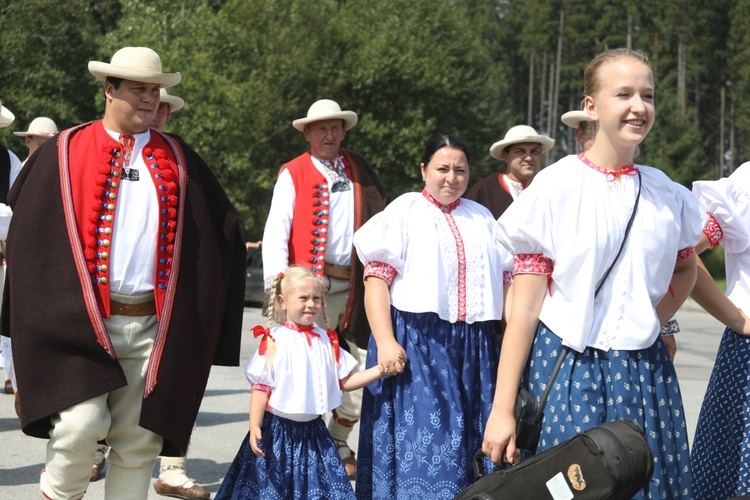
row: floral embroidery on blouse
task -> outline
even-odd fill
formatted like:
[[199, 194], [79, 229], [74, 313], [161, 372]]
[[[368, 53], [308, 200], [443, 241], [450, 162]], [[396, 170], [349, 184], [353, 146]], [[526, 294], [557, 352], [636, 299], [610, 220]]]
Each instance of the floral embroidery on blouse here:
[[372, 261], [365, 264], [363, 274], [364, 278], [371, 276], [375, 276], [385, 280], [388, 284], [390, 286], [397, 272], [395, 268], [386, 263], [377, 261]]
[[695, 249], [694, 247], [688, 247], [678, 251], [677, 258], [678, 262], [686, 258], [687, 258], [694, 253]]
[[543, 254], [518, 254], [514, 256], [514, 261], [513, 274], [551, 274], [554, 267], [551, 259], [543, 256]]
[[263, 384], [257, 384], [257, 383], [252, 385], [251, 390], [254, 391], [259, 391], [264, 392], [268, 394], [270, 394], [271, 390], [271, 387], [267, 385]]
[[638, 170], [632, 162], [628, 165], [616, 170], [611, 171], [599, 166], [592, 162], [585, 156], [584, 152], [581, 152], [578, 156], [579, 159], [592, 169], [606, 175], [606, 180], [610, 182], [614, 181], [618, 177], [624, 175], [633, 175], [637, 174]]
[[707, 236], [710, 243], [710, 247], [714, 247], [718, 245], [721, 240], [724, 236], [723, 231], [718, 221], [714, 217], [711, 213], [707, 213], [708, 217], [708, 220], [703, 229], [703, 233]]

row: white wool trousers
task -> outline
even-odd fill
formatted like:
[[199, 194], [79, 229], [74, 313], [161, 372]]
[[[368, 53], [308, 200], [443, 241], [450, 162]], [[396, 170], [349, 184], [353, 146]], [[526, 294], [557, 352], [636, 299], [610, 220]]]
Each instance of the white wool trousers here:
[[[86, 491], [98, 441], [104, 439], [111, 448], [105, 484], [105, 500], [142, 500], [147, 497], [153, 466], [163, 444], [162, 437], [138, 426], [148, 363], [158, 327], [156, 315], [140, 316], [112, 315], [105, 323], [117, 357], [127, 379], [127, 386], [77, 404], [53, 416], [46, 456], [46, 466], [40, 481], [42, 492], [50, 498], [56, 500], [80, 499]], [[116, 300], [122, 303], [139, 303], [117, 295]]]

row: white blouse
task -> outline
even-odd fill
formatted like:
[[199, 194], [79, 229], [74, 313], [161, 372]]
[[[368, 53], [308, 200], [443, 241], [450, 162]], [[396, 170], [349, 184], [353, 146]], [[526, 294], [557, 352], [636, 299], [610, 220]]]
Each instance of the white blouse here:
[[512, 270], [512, 256], [495, 243], [492, 237], [493, 216], [486, 208], [470, 200], [460, 199], [455, 208], [440, 208], [421, 193], [406, 193], [390, 203], [383, 212], [375, 215], [355, 233], [354, 244], [360, 259], [370, 269], [382, 262], [391, 272], [386, 278], [390, 282], [391, 305], [402, 311], [417, 313], [434, 312], [442, 319], [449, 322], [464, 321], [468, 323], [479, 321], [498, 320], [502, 317], [504, 272]]
[[641, 198], [631, 231], [620, 256], [595, 300], [594, 296], [597, 285], [612, 262], [623, 240], [625, 229], [634, 206], [638, 185], [638, 174], [607, 175], [588, 166], [575, 155], [570, 155], [541, 171], [530, 185], [498, 220], [495, 229], [496, 240], [516, 256], [515, 272], [540, 272], [523, 268], [524, 255], [541, 254], [552, 262], [553, 268], [540, 319], [570, 347], [581, 352], [589, 345], [601, 350], [616, 349], [635, 350], [649, 347], [657, 338], [661, 327], [654, 308], [668, 291], [679, 251], [684, 251], [682, 257], [688, 256], [700, 238], [703, 219], [698, 205], [687, 189], [673, 182], [658, 169], [637, 165], [642, 177]]
[[272, 413], [282, 417], [301, 422], [310, 421], [340, 405], [342, 400], [339, 380], [348, 377], [357, 365], [357, 361], [344, 349], [340, 349], [340, 356], [338, 366], [334, 363], [332, 344], [325, 330], [316, 326], [311, 335], [283, 326], [277, 326], [269, 331], [276, 348], [272, 365], [268, 366], [266, 353], [260, 355], [261, 347], [245, 365], [246, 377], [256, 391], [260, 385], [270, 389], [270, 398], [268, 404]]
[[725, 253], [727, 296], [736, 306], [745, 311], [750, 311], [750, 255], [748, 251], [750, 244], [750, 161], [737, 168], [729, 177], [714, 181], [698, 181], [693, 183], [693, 192], [699, 200], [720, 226], [720, 241]]

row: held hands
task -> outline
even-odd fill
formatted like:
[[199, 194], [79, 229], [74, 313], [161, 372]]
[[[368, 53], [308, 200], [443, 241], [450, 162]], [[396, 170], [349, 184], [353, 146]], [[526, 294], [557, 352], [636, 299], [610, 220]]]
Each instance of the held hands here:
[[263, 452], [259, 447], [259, 443], [261, 440], [261, 432], [260, 427], [256, 426], [250, 428], [249, 435], [249, 441], [251, 448], [255, 454], [261, 457], [265, 456]]
[[739, 310], [741, 317], [741, 321], [738, 327], [740, 329], [733, 329], [739, 334], [745, 336], [750, 336], [750, 318], [741, 310]]
[[482, 448], [482, 450], [491, 460], [494, 464], [500, 464], [502, 459], [512, 464], [516, 462], [517, 452], [515, 444], [515, 430], [516, 424], [513, 414], [502, 414], [493, 408], [487, 421]]
[[378, 344], [378, 363], [381, 373], [387, 376], [391, 376], [401, 374], [404, 370], [407, 360], [405, 352], [402, 346], [393, 339]]

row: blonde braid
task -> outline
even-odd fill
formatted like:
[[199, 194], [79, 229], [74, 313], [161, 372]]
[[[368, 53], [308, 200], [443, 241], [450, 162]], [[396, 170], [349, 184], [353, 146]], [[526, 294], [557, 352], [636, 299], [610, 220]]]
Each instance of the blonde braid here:
[[[328, 314], [326, 300], [326, 294], [325, 290], [327, 289], [326, 285], [325, 278], [321, 277], [317, 279], [319, 279], [321, 286], [321, 290], [323, 291], [321, 299], [322, 310], [322, 314], [324, 319], [326, 332], [330, 329], [329, 319]], [[334, 349], [332, 342], [331, 345], [331, 353], [334, 365], [334, 366], [338, 366]], [[339, 337], [339, 343], [342, 341]]]
[[[278, 294], [281, 287], [281, 282], [284, 276], [284, 273], [279, 273], [274, 276], [270, 291], [267, 312], [268, 319], [267, 328], [270, 331], [277, 311], [275, 306]], [[266, 362], [268, 366], [272, 366], [276, 351], [275, 342], [269, 334], [269, 338], [267, 342], [266, 353]]]

